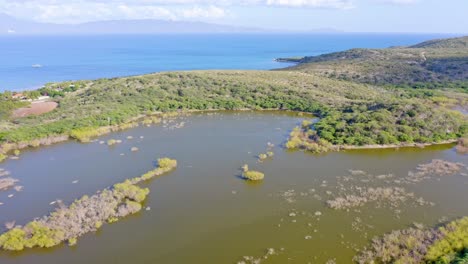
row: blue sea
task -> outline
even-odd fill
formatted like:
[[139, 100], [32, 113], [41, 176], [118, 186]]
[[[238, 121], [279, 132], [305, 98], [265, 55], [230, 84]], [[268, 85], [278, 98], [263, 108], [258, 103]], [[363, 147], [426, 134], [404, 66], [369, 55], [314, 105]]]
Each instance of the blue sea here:
[[[240, 34], [225, 34], [195, 35], [124, 35], [102, 36], [8, 36], [0, 37], [0, 91], [32, 89], [40, 87], [47, 82], [135, 75], [162, 71], [185, 70], [228, 69], [270, 69], [288, 66], [274, 61], [274, 58], [310, 55], [316, 55], [358, 47], [367, 48], [382, 48], [391, 46], [408, 45], [435, 38], [451, 37], [453, 35], [395, 34]], [[42, 65], [34, 68], [33, 65]]]

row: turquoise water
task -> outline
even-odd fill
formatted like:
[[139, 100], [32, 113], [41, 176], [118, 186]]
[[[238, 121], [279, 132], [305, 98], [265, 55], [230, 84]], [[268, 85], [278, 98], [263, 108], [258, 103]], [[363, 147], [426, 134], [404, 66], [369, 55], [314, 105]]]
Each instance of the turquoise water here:
[[[380, 48], [397, 45], [408, 45], [435, 38], [449, 37], [448, 35], [372, 34], [296, 34], [271, 35], [263, 34], [258, 35], [248, 34], [221, 34], [217, 35], [130, 35], [108, 36], [14, 36], [0, 37], [0, 91], [37, 88], [46, 83], [56, 81], [126, 76], [163, 71], [205, 69], [271, 69], [287, 66], [273, 61], [276, 57], [315, 55], [358, 47], [367, 48]], [[39, 63], [40, 69], [31, 66]]]

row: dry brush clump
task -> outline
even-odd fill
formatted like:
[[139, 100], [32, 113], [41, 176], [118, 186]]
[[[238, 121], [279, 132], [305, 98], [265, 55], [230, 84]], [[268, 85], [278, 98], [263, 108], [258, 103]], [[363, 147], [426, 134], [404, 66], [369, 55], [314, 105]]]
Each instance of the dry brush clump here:
[[382, 263], [387, 263], [414, 264], [423, 263], [424, 258], [427, 253], [429, 247], [438, 239], [443, 235], [437, 230], [425, 230], [414, 228], [394, 231], [379, 238], [373, 238], [370, 249], [363, 250], [359, 255], [354, 258], [354, 262], [361, 264]]
[[10, 172], [4, 169], [0, 168], [0, 177], [6, 176], [10, 175]]
[[464, 138], [459, 139], [458, 144], [456, 148], [459, 153], [467, 154], [468, 152], [468, 137], [464, 137]]
[[425, 164], [421, 164], [417, 166], [416, 172], [409, 172], [406, 180], [413, 183], [423, 181], [421, 180], [429, 179], [433, 176], [451, 176], [461, 172], [462, 170], [466, 169], [466, 165], [462, 163], [458, 163], [437, 159], [435, 159], [430, 162]]
[[[362, 187], [356, 187], [352, 189], [354, 189], [356, 193], [349, 193], [331, 200], [327, 200], [327, 205], [331, 208], [338, 210], [348, 209], [353, 208], [364, 206], [368, 203], [375, 202], [378, 206], [382, 206], [386, 204], [392, 207], [397, 207], [402, 204], [410, 200], [421, 201], [421, 199], [416, 199], [413, 193], [407, 192], [404, 188], [396, 187], [375, 187], [377, 188], [369, 187], [370, 188]], [[421, 203], [425, 203], [423, 199]]]
[[440, 227], [429, 228], [425, 229], [421, 227], [394, 231], [381, 237], [375, 238], [372, 241], [371, 247], [363, 250], [354, 259], [355, 263], [364, 264], [378, 263], [385, 264], [395, 263], [402, 264], [459, 264], [466, 263], [466, 255], [468, 251], [468, 217], [451, 222]]
[[9, 177], [5, 177], [7, 178], [0, 178], [0, 191], [3, 191], [11, 188], [15, 186], [15, 185], [18, 181], [19, 180]]
[[46, 247], [53, 247], [67, 240], [71, 246], [76, 244], [77, 238], [87, 233], [96, 231], [106, 222], [110, 223], [114, 222], [123, 217], [139, 212], [142, 208], [142, 203], [146, 198], [149, 193], [149, 189], [140, 187], [135, 184], [170, 171], [176, 168], [178, 162], [167, 158], [159, 159], [160, 167], [150, 172], [139, 177], [116, 184], [109, 188], [90, 196], [84, 196], [80, 199], [75, 201], [68, 207], [62, 206], [49, 215], [33, 221], [27, 224], [23, 227], [16, 227], [0, 235], [0, 248], [5, 250], [18, 251], [25, 248]]

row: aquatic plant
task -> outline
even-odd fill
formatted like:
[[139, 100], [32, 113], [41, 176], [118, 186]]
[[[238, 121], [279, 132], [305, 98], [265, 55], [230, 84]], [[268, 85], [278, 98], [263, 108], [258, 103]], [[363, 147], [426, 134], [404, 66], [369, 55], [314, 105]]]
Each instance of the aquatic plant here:
[[158, 167], [155, 169], [148, 172], [144, 174], [139, 177], [133, 178], [129, 180], [132, 184], [136, 184], [140, 182], [148, 180], [161, 175], [170, 171], [176, 168], [177, 166], [177, 161], [173, 159], [167, 158], [161, 158], [163, 159], [158, 159]]
[[149, 126], [148, 125], [161, 123], [162, 120], [160, 116], [149, 116], [145, 117], [142, 121], [142, 124], [145, 125]]
[[113, 146], [113, 145], [117, 144], [117, 140], [113, 139], [111, 139], [107, 141], [107, 145], [109, 146]]
[[139, 212], [142, 208], [141, 204], [146, 198], [149, 193], [149, 189], [139, 187], [136, 184], [142, 181], [169, 171], [175, 168], [177, 164], [174, 160], [165, 158], [159, 160], [162, 166], [145, 175], [118, 183], [91, 196], [85, 195], [80, 199], [73, 202], [69, 207], [61, 206], [49, 215], [33, 221], [27, 224], [23, 227], [16, 227], [0, 235], [0, 248], [6, 250], [18, 251], [26, 248], [45, 247], [52, 247], [66, 241], [71, 245], [76, 244], [77, 238], [87, 233], [96, 231], [105, 223], [109, 223], [114, 222], [123, 217]]
[[7, 159], [7, 156], [5, 154], [1, 153], [0, 154], [0, 162], [2, 162]]
[[250, 170], [243, 172], [242, 177], [247, 180], [256, 181], [263, 180], [264, 178], [264, 173], [256, 171]]
[[259, 154], [258, 157], [260, 161], [262, 161], [268, 158], [267, 154], [261, 153], [263, 154]]
[[13, 151], [13, 153], [15, 156], [19, 156], [21, 153], [21, 151], [17, 149]]
[[246, 164], [244, 164], [241, 168], [243, 172], [247, 172], [249, 170], [249, 166]]
[[96, 127], [82, 127], [84, 128], [73, 129], [70, 133], [70, 137], [76, 139], [81, 142], [89, 142], [93, 137], [97, 137], [106, 133], [110, 132], [110, 128], [106, 127], [100, 127], [102, 128]]

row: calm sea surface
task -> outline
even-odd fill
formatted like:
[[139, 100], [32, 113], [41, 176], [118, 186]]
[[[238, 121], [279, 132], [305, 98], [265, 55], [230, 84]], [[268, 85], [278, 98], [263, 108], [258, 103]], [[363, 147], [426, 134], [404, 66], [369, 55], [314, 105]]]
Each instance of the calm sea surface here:
[[[447, 37], [449, 35], [371, 34], [301, 34], [265, 35], [221, 34], [219, 35], [135, 35], [101, 36], [16, 36], [0, 37], [0, 91], [37, 88], [48, 82], [134, 75], [163, 71], [205, 69], [269, 69], [282, 67], [287, 65], [274, 62], [274, 58], [296, 56], [315, 55], [359, 47], [366, 48], [380, 48], [398, 45], [408, 45], [435, 38]], [[37, 64], [43, 67], [32, 67]]]

